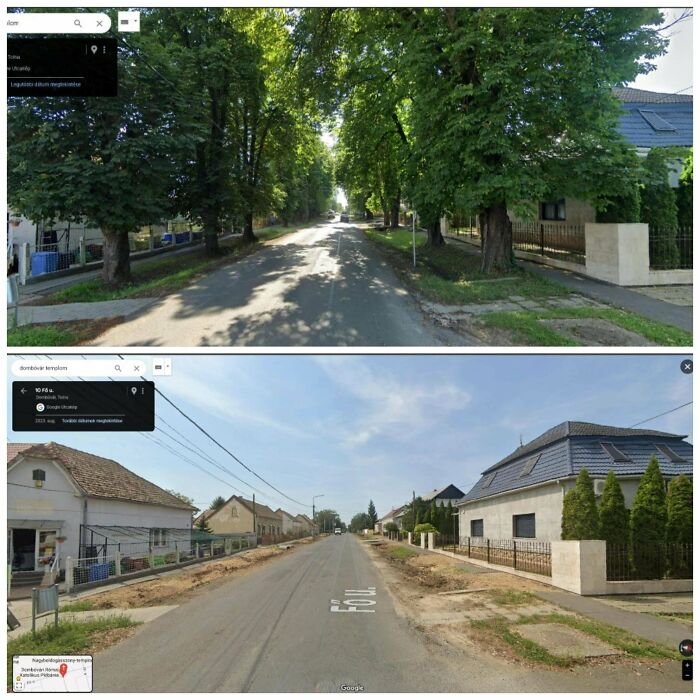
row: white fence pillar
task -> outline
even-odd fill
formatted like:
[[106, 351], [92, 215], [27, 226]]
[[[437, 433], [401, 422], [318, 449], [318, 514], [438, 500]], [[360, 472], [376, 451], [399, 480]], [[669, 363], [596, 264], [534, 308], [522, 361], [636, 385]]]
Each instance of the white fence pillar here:
[[80, 236], [79, 243], [79, 263], [81, 267], [85, 266], [87, 262], [86, 242], [84, 236]]
[[179, 547], [177, 541], [175, 544], [175, 556], [176, 554], [175, 560], [178, 565], [180, 562], [180, 552]]
[[430, 550], [434, 550], [434, 537], [435, 533], [431, 532], [428, 533], [428, 549]]
[[18, 254], [18, 268], [19, 282], [22, 286], [26, 285], [30, 270], [29, 261], [30, 260], [29, 253], [29, 244], [25, 242], [20, 244]]
[[68, 556], [66, 559], [65, 580], [65, 584], [66, 592], [69, 593], [71, 592], [74, 586], [74, 561], [72, 557]]
[[592, 277], [620, 286], [649, 285], [649, 227], [646, 223], [624, 224], [615, 223], [597, 224], [585, 223], [586, 273]]
[[604, 594], [606, 590], [607, 573], [606, 568], [606, 542], [602, 540], [570, 540], [566, 541], [552, 541], [551, 549], [552, 585], [582, 595], [589, 595]]
[[120, 576], [121, 574], [121, 553], [118, 549], [115, 554], [115, 576]]
[[426, 544], [426, 533], [421, 531], [420, 536], [420, 546], [421, 548], [425, 548]]

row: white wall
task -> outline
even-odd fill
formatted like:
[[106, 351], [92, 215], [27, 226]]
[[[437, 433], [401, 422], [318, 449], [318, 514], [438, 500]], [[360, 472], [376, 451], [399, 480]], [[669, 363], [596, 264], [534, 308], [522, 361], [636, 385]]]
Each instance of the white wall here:
[[[41, 520], [64, 521], [59, 533], [68, 539], [60, 546], [62, 566], [66, 556], [78, 557], [79, 547], [80, 526], [83, 521], [83, 507], [84, 499], [79, 493], [73, 481], [62, 468], [47, 460], [27, 458], [22, 460], [8, 472], [8, 520]], [[120, 525], [130, 527], [159, 528], [180, 528], [189, 529], [191, 525], [190, 511], [158, 505], [110, 499], [87, 498], [86, 524], [96, 526]], [[35, 488], [31, 473], [35, 469], [43, 469], [47, 475], [43, 488]], [[145, 537], [120, 535], [109, 539], [124, 542], [141, 540]]]
[[493, 539], [513, 539], [513, 515], [520, 514], [535, 513], [535, 539], [545, 541], [559, 540], [561, 532], [561, 514], [563, 499], [562, 484], [554, 483], [519, 492], [512, 492], [477, 502], [459, 506], [459, 524], [461, 537], [470, 536], [470, 520], [484, 519], [483, 537]]

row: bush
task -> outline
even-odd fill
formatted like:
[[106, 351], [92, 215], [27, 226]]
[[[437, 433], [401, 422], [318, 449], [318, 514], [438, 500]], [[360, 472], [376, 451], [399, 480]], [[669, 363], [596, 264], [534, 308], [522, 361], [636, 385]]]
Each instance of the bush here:
[[650, 545], [664, 543], [666, 536], [667, 508], [663, 480], [657, 458], [653, 455], [642, 478], [632, 505], [630, 519], [632, 555], [635, 572], [639, 578], [655, 578], [658, 574], [658, 565], [652, 561], [648, 554], [650, 550]]
[[565, 495], [562, 513], [562, 539], [585, 540], [598, 539], [600, 534], [600, 526], [593, 488], [593, 481], [585, 468], [579, 472], [574, 488]]
[[397, 524], [393, 522], [388, 522], [384, 527], [384, 531], [387, 532], [398, 532], [399, 529]]
[[680, 263], [680, 253], [676, 239], [678, 224], [678, 208], [676, 202], [676, 196], [668, 181], [669, 173], [668, 163], [670, 154], [664, 148], [651, 148], [644, 162], [641, 201], [641, 220], [649, 224], [650, 232], [656, 234], [652, 240], [650, 251], [653, 265], [671, 268], [678, 267]]
[[436, 533], [438, 532], [437, 528], [430, 523], [422, 523], [415, 526], [414, 530], [414, 534], [419, 534], [424, 532], [429, 533], [431, 532]]
[[669, 482], [667, 497], [667, 520], [666, 539], [668, 543], [679, 543], [690, 544], [693, 540], [693, 492], [691, 479], [684, 475], [680, 475]]
[[679, 186], [676, 190], [676, 200], [678, 211], [678, 223], [680, 227], [688, 229], [693, 227], [693, 154], [691, 149], [690, 153], [686, 156], [679, 181]]
[[600, 537], [609, 543], [620, 544], [626, 544], [629, 539], [629, 515], [626, 508], [620, 484], [614, 472], [610, 470], [607, 476], [599, 506], [600, 528]]
[[636, 223], [640, 221], [640, 209], [641, 203], [640, 190], [639, 186], [634, 185], [627, 194], [610, 196], [608, 204], [596, 210], [596, 221], [599, 223]]

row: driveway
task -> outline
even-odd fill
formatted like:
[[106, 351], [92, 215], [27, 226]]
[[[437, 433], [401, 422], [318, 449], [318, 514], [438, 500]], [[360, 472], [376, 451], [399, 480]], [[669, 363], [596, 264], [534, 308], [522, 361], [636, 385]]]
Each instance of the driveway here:
[[183, 290], [159, 300], [103, 334], [90, 344], [104, 346], [412, 346], [464, 345], [464, 339], [437, 327], [425, 317], [394, 273], [359, 229], [349, 224], [329, 223], [299, 231], [269, 243], [256, 253], [209, 274]]
[[[574, 673], [519, 666], [493, 656], [489, 650], [475, 647], [467, 654], [431, 642], [396, 611], [387, 584], [358, 539], [349, 534], [325, 538], [236, 579], [210, 589], [141, 628], [134, 636], [94, 656], [94, 691], [105, 692], [339, 692], [360, 686], [367, 692], [445, 692], [654, 691], [648, 677], [638, 678], [627, 669], [589, 668]], [[685, 689], [679, 680], [674, 688], [660, 673], [654, 684], [667, 690]], [[355, 602], [356, 611], [345, 612], [348, 600], [374, 600], [370, 605]], [[333, 612], [334, 600], [342, 611]], [[376, 595], [365, 595], [373, 588]]]

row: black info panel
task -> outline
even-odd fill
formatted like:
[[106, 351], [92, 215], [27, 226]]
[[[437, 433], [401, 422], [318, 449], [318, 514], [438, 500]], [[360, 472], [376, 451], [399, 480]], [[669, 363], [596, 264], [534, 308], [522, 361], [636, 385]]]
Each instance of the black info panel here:
[[12, 382], [12, 426], [14, 431], [154, 431], [154, 383], [149, 381], [50, 381], [37, 380]]

